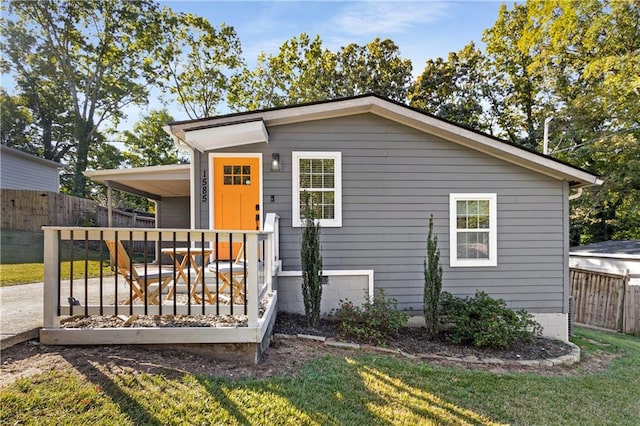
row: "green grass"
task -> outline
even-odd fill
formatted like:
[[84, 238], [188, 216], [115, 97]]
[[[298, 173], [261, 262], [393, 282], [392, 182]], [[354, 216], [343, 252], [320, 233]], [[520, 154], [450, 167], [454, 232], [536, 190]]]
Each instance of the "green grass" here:
[[[22, 231], [4, 229], [0, 230], [0, 287], [37, 282], [42, 282], [44, 278], [43, 254], [44, 250], [43, 239], [43, 232]], [[93, 246], [88, 252], [89, 263], [88, 268], [89, 277], [99, 277], [100, 252]], [[63, 279], [70, 279], [69, 266], [71, 244], [65, 240], [61, 245], [61, 258], [68, 261], [62, 264], [61, 275]], [[74, 260], [74, 278], [84, 278], [84, 260], [78, 260]], [[84, 257], [84, 248], [81, 242], [74, 245], [73, 256], [76, 259]], [[108, 259], [109, 255], [107, 249], [103, 246], [102, 259]], [[108, 266], [103, 266], [103, 274], [112, 274]], [[108, 260], [102, 260], [104, 264], [108, 264]]]
[[[588, 357], [599, 351], [623, 354], [605, 371], [563, 377], [516, 373], [504, 374], [433, 366], [428, 363], [410, 361], [354, 351], [349, 357], [326, 356], [306, 363], [296, 376], [235, 380], [217, 377], [144, 373], [94, 363], [90, 360], [65, 369], [48, 372], [35, 377], [21, 379], [3, 390], [0, 397], [0, 419], [3, 424], [90, 424], [102, 425], [167, 424], [445, 424], [598, 425], [637, 425], [640, 419], [640, 338], [579, 329], [575, 340], [583, 349], [583, 356]], [[580, 372], [584, 367], [579, 365], [571, 368]]]
[[44, 233], [41, 231], [27, 231], [13, 230], [2, 228], [0, 231], [0, 264], [43, 263], [44, 241]]
[[[43, 282], [44, 278], [44, 265], [41, 263], [25, 263], [23, 264], [6, 264], [0, 265], [0, 287], [36, 282]], [[98, 277], [100, 272], [100, 261], [96, 260], [89, 260], [87, 267], [88, 277]], [[85, 277], [85, 269], [84, 260], [77, 260], [73, 262], [74, 274], [74, 278], [78, 279]], [[70, 279], [70, 262], [66, 261], [61, 263], [61, 279]], [[103, 262], [102, 270], [105, 276], [112, 274], [107, 262]]]

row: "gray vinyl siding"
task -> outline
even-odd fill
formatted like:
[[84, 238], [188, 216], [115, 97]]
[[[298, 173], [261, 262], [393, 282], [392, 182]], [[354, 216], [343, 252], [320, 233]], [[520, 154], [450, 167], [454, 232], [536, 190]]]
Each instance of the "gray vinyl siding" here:
[[22, 153], [16, 154], [7, 149], [3, 149], [1, 154], [0, 171], [0, 187], [10, 189], [29, 190], [59, 192], [59, 171], [54, 162], [44, 161], [38, 157], [29, 158], [29, 155]]
[[[400, 309], [422, 312], [423, 273], [428, 217], [433, 213], [444, 272], [444, 289], [459, 296], [472, 295], [478, 288], [506, 300], [511, 308], [525, 308], [534, 312], [564, 312], [566, 304], [566, 241], [567, 213], [565, 206], [568, 184], [371, 114], [270, 127], [268, 144], [257, 144], [225, 149], [224, 152], [263, 152], [263, 213], [276, 212], [280, 217], [280, 252], [284, 270], [299, 270], [300, 229], [291, 227], [291, 202], [292, 196], [291, 151], [342, 151], [342, 228], [322, 228], [321, 235], [324, 268], [328, 270], [374, 269], [375, 286], [386, 290], [387, 295], [398, 300]], [[449, 268], [449, 197], [450, 193], [497, 193], [498, 246], [497, 267]], [[270, 172], [271, 155], [274, 151], [280, 154], [281, 172]], [[200, 225], [208, 227], [208, 206], [200, 203]], [[207, 167], [207, 154], [201, 154], [197, 167]]]
[[162, 199], [158, 223], [158, 227], [163, 228], [177, 228], [187, 229], [191, 228], [190, 219], [190, 197], [166, 197]]

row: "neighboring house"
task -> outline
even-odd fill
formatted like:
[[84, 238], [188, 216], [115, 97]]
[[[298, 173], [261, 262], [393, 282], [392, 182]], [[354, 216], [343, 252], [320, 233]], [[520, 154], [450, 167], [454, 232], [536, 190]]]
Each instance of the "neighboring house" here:
[[0, 187], [4, 189], [33, 190], [40, 191], [59, 192], [60, 185], [59, 174], [59, 170], [62, 166], [59, 163], [49, 160], [8, 147], [0, 144]]
[[623, 241], [606, 241], [580, 246], [570, 247], [570, 266], [572, 267], [598, 271], [603, 272], [615, 273], [623, 275], [628, 272], [630, 276], [629, 284], [634, 285], [640, 285], [640, 240], [627, 240]]
[[[429, 217], [433, 215], [444, 274], [443, 289], [459, 296], [473, 295], [478, 289], [505, 300], [511, 308], [531, 311], [545, 328], [545, 335], [568, 340], [567, 314], [569, 309], [569, 197], [571, 190], [601, 183], [595, 175], [554, 159], [446, 121], [394, 102], [372, 95], [173, 123], [165, 127], [179, 146], [192, 151], [190, 178], [190, 214], [191, 227], [199, 229], [234, 230], [262, 229], [267, 212], [279, 215], [280, 270], [277, 280], [279, 310], [302, 311], [300, 290], [301, 194], [309, 192], [320, 208], [321, 240], [324, 268], [323, 311], [338, 307], [339, 299], [361, 300], [375, 288], [384, 289], [387, 296], [397, 299], [399, 308], [421, 316], [423, 307], [423, 266]], [[116, 184], [120, 180], [115, 174], [109, 179]]]

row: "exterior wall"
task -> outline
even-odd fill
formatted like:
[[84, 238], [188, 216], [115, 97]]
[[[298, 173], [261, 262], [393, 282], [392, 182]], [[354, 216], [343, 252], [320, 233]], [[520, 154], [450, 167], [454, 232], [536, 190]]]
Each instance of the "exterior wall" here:
[[188, 229], [191, 227], [190, 220], [190, 197], [166, 197], [161, 200], [161, 205], [158, 220], [158, 227], [163, 228], [179, 228]]
[[547, 338], [559, 340], [566, 342], [569, 342], [568, 327], [568, 314], [564, 313], [533, 313], [534, 318], [543, 328], [542, 336]]
[[[323, 284], [321, 304], [321, 315], [329, 314], [334, 309], [338, 308], [340, 301], [348, 299], [357, 305], [364, 303], [369, 292], [369, 275], [342, 276], [330, 275], [326, 277], [326, 284]], [[301, 288], [302, 282], [302, 277], [298, 273], [278, 277], [278, 310], [286, 312], [304, 314], [304, 305]]]
[[[399, 308], [421, 312], [422, 308], [423, 274], [428, 217], [434, 215], [434, 230], [438, 238], [444, 272], [444, 290], [460, 296], [473, 295], [478, 288], [493, 296], [505, 299], [510, 307], [542, 313], [566, 313], [568, 304], [567, 281], [568, 241], [566, 237], [568, 222], [565, 199], [568, 184], [371, 114], [269, 127], [269, 144], [256, 144], [224, 149], [223, 152], [263, 152], [263, 213], [276, 212], [280, 217], [280, 252], [284, 271], [299, 271], [300, 229], [291, 227], [291, 202], [292, 196], [291, 151], [341, 151], [342, 155], [343, 226], [339, 228], [323, 228], [321, 234], [324, 269], [339, 270], [374, 270], [376, 288], [384, 288], [388, 296], [397, 299]], [[497, 193], [498, 239], [497, 267], [449, 268], [449, 193]], [[196, 201], [199, 226], [208, 227], [208, 203]], [[208, 166], [207, 153], [195, 155], [196, 177]], [[280, 153], [281, 172], [270, 172], [271, 153]], [[196, 178], [196, 197], [200, 194], [200, 185]]]
[[46, 191], [58, 193], [60, 185], [58, 167], [55, 163], [35, 156], [9, 149], [2, 149], [0, 171], [0, 184], [1, 188]]

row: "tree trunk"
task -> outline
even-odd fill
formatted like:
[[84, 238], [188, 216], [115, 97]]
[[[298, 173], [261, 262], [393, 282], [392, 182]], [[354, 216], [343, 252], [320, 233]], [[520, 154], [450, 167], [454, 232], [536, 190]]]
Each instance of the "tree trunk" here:
[[73, 183], [72, 190], [72, 195], [80, 197], [85, 197], [86, 193], [86, 176], [82, 173], [87, 169], [89, 148], [92, 138], [91, 123], [77, 118], [76, 123], [76, 137], [77, 141], [76, 160], [74, 167]]

